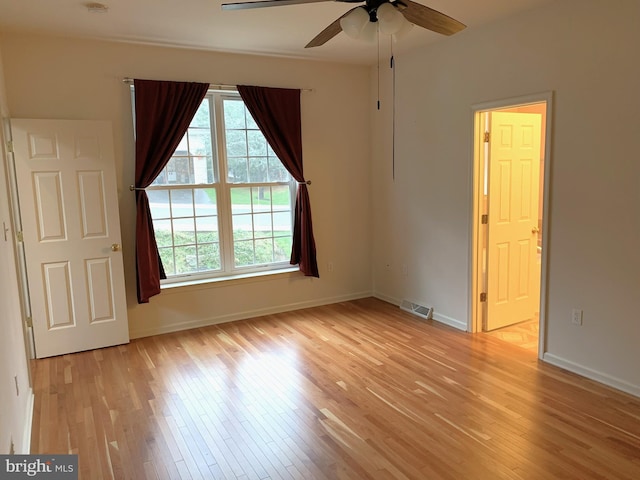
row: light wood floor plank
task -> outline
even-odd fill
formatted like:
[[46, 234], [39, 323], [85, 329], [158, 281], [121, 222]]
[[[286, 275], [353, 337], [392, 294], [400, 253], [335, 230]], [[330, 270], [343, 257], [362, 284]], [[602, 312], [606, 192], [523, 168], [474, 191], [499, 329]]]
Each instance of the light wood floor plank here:
[[534, 352], [509, 345], [489, 335], [463, 333], [430, 321], [424, 321], [382, 301], [366, 299], [131, 341], [128, 345], [35, 361], [32, 453], [78, 453], [81, 480], [134, 479], [384, 480], [606, 479], [637, 480], [640, 476], [640, 400], [538, 361]]

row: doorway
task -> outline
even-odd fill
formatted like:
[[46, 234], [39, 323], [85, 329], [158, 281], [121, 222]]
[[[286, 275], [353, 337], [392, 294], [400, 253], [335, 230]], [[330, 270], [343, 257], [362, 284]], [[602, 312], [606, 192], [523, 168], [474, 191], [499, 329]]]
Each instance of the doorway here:
[[546, 205], [549, 164], [549, 115], [551, 104], [551, 94], [546, 94], [474, 106], [474, 208], [472, 257], [473, 263], [470, 331], [485, 333], [536, 352], [541, 356], [544, 350], [544, 287], [545, 271]]

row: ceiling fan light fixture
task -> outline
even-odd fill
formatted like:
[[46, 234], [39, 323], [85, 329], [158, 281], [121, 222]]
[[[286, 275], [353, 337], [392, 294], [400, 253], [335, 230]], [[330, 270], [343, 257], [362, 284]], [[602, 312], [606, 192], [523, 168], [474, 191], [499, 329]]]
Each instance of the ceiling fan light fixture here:
[[347, 36], [354, 39], [360, 39], [363, 31], [369, 22], [369, 15], [364, 7], [357, 7], [348, 14], [340, 19], [340, 26]]
[[380, 28], [380, 33], [391, 35], [395, 34], [401, 30], [406, 21], [404, 16], [390, 3], [382, 3], [377, 9], [377, 17]]
[[369, 21], [363, 28], [358, 39], [369, 43], [373, 43], [377, 40], [378, 26], [378, 22], [373, 22]]
[[406, 36], [413, 28], [414, 26], [415, 25], [404, 18], [401, 28], [395, 33], [392, 36], [392, 37], [394, 41], [398, 41], [406, 37]]

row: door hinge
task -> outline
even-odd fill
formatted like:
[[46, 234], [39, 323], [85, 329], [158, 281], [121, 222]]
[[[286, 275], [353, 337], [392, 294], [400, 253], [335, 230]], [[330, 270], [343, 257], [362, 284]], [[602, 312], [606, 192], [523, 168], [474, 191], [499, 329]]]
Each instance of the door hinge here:
[[14, 150], [13, 141], [9, 140], [10, 141], [6, 141], [6, 144], [7, 152], [12, 153], [14, 153]]
[[23, 233], [22, 231], [18, 231], [16, 234], [18, 242], [23, 243], [24, 241], [23, 237]]
[[481, 218], [481, 224], [488, 224], [488, 214], [483, 214]]
[[486, 131], [488, 132], [484, 132], [484, 141], [485, 143], [489, 143], [490, 141], [490, 132]]
[[487, 293], [485, 292], [481, 293], [480, 294], [480, 302], [486, 302], [487, 300]]
[[33, 328], [33, 322], [32, 317], [26, 317], [25, 324], [26, 322], [27, 327]]

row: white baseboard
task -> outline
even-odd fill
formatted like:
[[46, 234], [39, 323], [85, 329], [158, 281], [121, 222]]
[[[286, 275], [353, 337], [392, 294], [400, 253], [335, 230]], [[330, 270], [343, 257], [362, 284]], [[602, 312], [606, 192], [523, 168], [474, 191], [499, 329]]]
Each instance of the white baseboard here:
[[212, 317], [165, 325], [144, 329], [132, 329], [129, 333], [131, 339], [140, 338], [209, 326], [252, 318], [267, 315], [326, 305], [369, 297], [373, 294], [368, 290], [367, 292], [354, 293], [341, 296], [329, 297], [302, 302], [293, 303], [240, 312], [216, 317]]
[[31, 436], [33, 421], [34, 400], [35, 400], [33, 389], [30, 386], [28, 393], [26, 411], [26, 420], [25, 424], [24, 429], [20, 454], [29, 454], [30, 452]]
[[435, 311], [432, 316], [434, 320], [444, 324], [465, 332], [468, 330], [468, 326], [466, 322], [463, 322], [448, 316], [439, 313]]
[[[432, 317], [433, 320], [438, 322], [466, 332], [468, 330], [468, 326], [466, 322], [462, 322], [458, 320], [439, 313], [434, 310]], [[392, 304], [398, 306], [401, 304], [401, 300], [390, 297], [380, 293], [374, 293], [374, 297]]]
[[558, 367], [572, 372], [624, 392], [628, 393], [637, 397], [640, 397], [640, 386], [631, 384], [625, 381], [583, 366], [549, 353], [545, 353], [542, 360]]
[[373, 296], [378, 299], [386, 302], [396, 306], [400, 306], [401, 300], [391, 297], [387, 296], [384, 294], [378, 293], [374, 293]]

